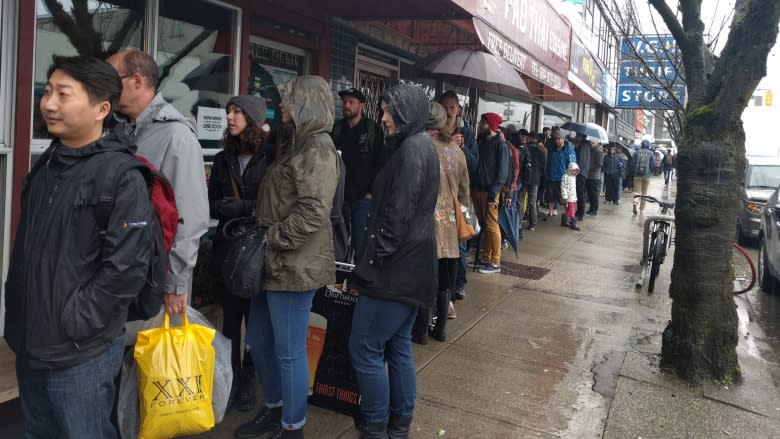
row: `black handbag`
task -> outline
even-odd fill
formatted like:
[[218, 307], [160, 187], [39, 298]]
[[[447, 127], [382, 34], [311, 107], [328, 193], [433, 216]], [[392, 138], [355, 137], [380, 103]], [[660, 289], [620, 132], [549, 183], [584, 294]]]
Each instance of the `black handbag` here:
[[264, 257], [267, 227], [258, 224], [256, 218], [252, 217], [240, 217], [229, 220], [224, 226], [222, 231], [227, 249], [226, 255], [221, 268], [221, 278], [230, 293], [241, 298], [253, 298], [262, 292], [264, 273]]

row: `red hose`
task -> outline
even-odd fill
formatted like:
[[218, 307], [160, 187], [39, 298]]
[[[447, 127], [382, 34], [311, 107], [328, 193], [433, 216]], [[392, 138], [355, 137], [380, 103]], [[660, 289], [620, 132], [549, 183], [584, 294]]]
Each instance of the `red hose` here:
[[733, 245], [745, 258], [749, 264], [751, 271], [751, 281], [748, 287], [742, 290], [733, 292], [735, 295], [742, 294], [747, 292], [751, 290], [754, 286], [756, 282], [757, 275], [755, 266], [751, 258], [747, 252], [740, 245], [735, 242]]

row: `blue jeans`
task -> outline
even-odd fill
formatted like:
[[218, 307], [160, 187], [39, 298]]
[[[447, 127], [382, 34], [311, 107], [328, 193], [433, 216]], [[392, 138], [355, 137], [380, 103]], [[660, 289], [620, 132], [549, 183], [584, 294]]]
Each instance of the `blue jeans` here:
[[246, 343], [252, 347], [250, 352], [263, 387], [263, 394], [266, 406], [270, 408], [282, 406], [282, 426], [288, 429], [300, 429], [305, 423], [309, 381], [309, 372], [306, 345], [309, 317], [315, 291], [299, 292], [277, 291], [268, 291], [251, 300]]
[[368, 218], [373, 200], [367, 199], [360, 199], [350, 203], [351, 229], [351, 241], [355, 256], [357, 256], [362, 248], [365, 238], [366, 229], [368, 222]]
[[468, 241], [461, 241], [459, 244], [459, 257], [457, 265], [457, 272], [456, 276], [455, 289], [454, 291], [458, 291], [464, 288], [467, 282], [466, 276], [467, 264], [468, 245]]
[[105, 351], [90, 358], [78, 365], [63, 369], [47, 370], [29, 368], [22, 359], [17, 358], [16, 367], [24, 425], [24, 437], [28, 439], [59, 438], [71, 439], [84, 438], [118, 438], [118, 431], [110, 418], [117, 388], [114, 381], [121, 368], [125, 339], [124, 335], [111, 342]]
[[355, 307], [349, 344], [349, 349], [361, 397], [361, 411], [367, 423], [376, 424], [387, 422], [391, 413], [400, 417], [412, 417], [416, 395], [416, 371], [412, 353], [411, 332], [418, 310], [416, 306], [364, 296], [360, 296]]

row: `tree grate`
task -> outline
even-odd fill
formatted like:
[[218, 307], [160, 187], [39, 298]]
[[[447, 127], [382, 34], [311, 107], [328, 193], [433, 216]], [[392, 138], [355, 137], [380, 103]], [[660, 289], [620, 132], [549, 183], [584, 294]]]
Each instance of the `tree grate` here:
[[538, 280], [551, 271], [549, 269], [521, 264], [502, 261], [501, 266], [501, 274], [527, 279]]

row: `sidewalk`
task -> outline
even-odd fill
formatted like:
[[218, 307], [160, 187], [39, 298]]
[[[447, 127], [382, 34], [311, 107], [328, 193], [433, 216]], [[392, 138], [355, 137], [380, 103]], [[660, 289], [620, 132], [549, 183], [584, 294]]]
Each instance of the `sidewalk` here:
[[[659, 438], [697, 437], [761, 438], [780, 437], [780, 397], [777, 389], [780, 373], [777, 357], [765, 361], [751, 352], [749, 333], [755, 334], [761, 329], [750, 325], [745, 306], [741, 306], [740, 362], [746, 380], [735, 386], [692, 389], [677, 379], [658, 371], [661, 335], [670, 314], [671, 303], [667, 293], [672, 257], [664, 264], [653, 296], [634, 288], [641, 250], [641, 217], [631, 215], [630, 194], [624, 194], [622, 206], [602, 205], [598, 217], [585, 217], [582, 233], [560, 228], [558, 217], [548, 222], [539, 221], [535, 232], [525, 231], [518, 258], [510, 249], [503, 260], [549, 270], [539, 281], [506, 275], [469, 273], [466, 300], [456, 303], [458, 318], [448, 322], [448, 343], [431, 342], [425, 346], [414, 345], [419, 377], [417, 403], [412, 438]], [[307, 438], [354, 438], [359, 437], [348, 418], [310, 406], [306, 428]], [[201, 438], [230, 438], [235, 427], [255, 414], [233, 412], [214, 430]], [[653, 178], [650, 195], [663, 195], [663, 179]]]
[[[456, 303], [458, 318], [448, 322], [448, 342], [414, 347], [418, 373], [418, 396], [411, 438], [513, 438], [780, 438], [780, 366], [777, 354], [756, 345], [762, 330], [749, 315], [750, 307], [745, 298], [736, 299], [741, 321], [739, 355], [745, 381], [736, 385], [693, 388], [658, 369], [661, 334], [669, 318], [671, 302], [667, 294], [672, 258], [666, 258], [653, 295], [633, 287], [639, 272], [642, 219], [631, 214], [630, 194], [624, 194], [622, 206], [602, 205], [597, 217], [585, 217], [581, 233], [561, 228], [559, 218], [537, 224], [536, 232], [525, 231], [518, 258], [511, 250], [505, 253], [504, 261], [550, 270], [537, 280], [506, 275], [470, 273], [465, 300]], [[309, 406], [305, 435], [317, 439], [351, 439], [359, 437], [350, 418]], [[251, 419], [256, 412], [231, 411], [219, 426], [198, 438], [231, 438], [236, 426]], [[663, 196], [663, 179], [652, 179], [650, 195]], [[656, 212], [649, 204], [646, 213]]]

